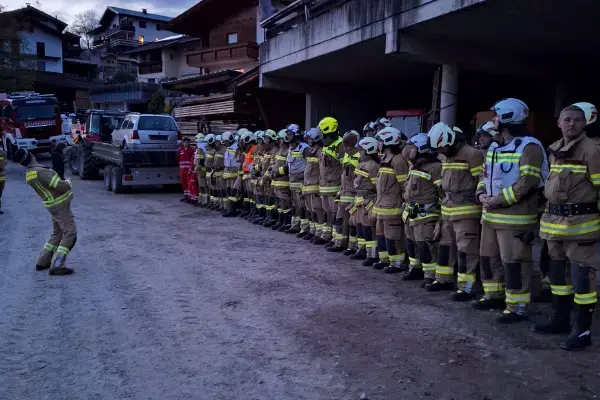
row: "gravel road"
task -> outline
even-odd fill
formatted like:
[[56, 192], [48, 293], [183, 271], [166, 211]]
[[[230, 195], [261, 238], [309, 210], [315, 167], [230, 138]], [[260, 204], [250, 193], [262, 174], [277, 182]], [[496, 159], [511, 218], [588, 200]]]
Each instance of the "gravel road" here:
[[[466, 305], [449, 303], [446, 294], [427, 294], [414, 283], [401, 282], [398, 276], [388, 276], [291, 237], [179, 203], [179, 194], [144, 191], [117, 196], [103, 190], [102, 182], [74, 180], [74, 208], [79, 233], [77, 245], [68, 260], [77, 273], [69, 277], [54, 277], [34, 270], [35, 259], [49, 232], [51, 219], [38, 198], [25, 182], [23, 169], [10, 163], [0, 226], [1, 269], [0, 282], [0, 399], [120, 399], [209, 399], [448, 399], [463, 400], [530, 399], [595, 399], [600, 392], [600, 370], [597, 366], [600, 344], [586, 352], [570, 353], [558, 349], [560, 337], [542, 337], [529, 332], [529, 323], [509, 327], [495, 325], [492, 312], [475, 312]], [[540, 319], [548, 307], [537, 307], [533, 319]]]

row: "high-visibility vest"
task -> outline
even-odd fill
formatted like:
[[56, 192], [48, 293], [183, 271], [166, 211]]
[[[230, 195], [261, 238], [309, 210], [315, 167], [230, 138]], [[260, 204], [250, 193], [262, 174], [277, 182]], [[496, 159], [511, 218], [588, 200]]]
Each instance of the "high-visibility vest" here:
[[242, 167], [244, 173], [249, 174], [250, 172], [251, 167], [254, 161], [253, 152], [256, 146], [252, 145], [249, 150], [245, 153], [244, 160]]

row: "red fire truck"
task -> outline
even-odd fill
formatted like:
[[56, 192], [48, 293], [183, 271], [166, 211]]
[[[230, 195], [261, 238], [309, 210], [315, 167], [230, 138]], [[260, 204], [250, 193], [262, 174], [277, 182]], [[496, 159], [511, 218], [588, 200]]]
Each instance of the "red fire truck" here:
[[54, 95], [43, 95], [32, 92], [21, 92], [9, 94], [0, 94], [0, 105], [1, 117], [0, 121], [2, 144], [9, 157], [19, 148], [35, 152], [48, 152], [52, 142], [66, 142], [66, 137], [62, 133], [62, 121], [57, 100]]

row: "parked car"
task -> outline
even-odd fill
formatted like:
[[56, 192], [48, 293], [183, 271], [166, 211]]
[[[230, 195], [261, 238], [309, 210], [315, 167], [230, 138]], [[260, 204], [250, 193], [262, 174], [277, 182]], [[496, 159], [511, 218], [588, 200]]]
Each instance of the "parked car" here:
[[121, 124], [112, 133], [112, 143], [121, 147], [131, 149], [142, 148], [146, 149], [151, 148], [159, 148], [174, 147], [179, 146], [182, 136], [175, 121], [171, 116], [165, 115], [143, 114], [136, 114], [132, 113], [127, 115]]

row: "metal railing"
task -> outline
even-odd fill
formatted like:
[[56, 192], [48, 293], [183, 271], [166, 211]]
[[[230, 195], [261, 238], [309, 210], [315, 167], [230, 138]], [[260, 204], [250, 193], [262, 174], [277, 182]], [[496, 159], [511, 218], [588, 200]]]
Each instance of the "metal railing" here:
[[160, 62], [154, 62], [140, 63], [138, 67], [139, 69], [139, 73], [140, 75], [157, 73], [161, 73], [162, 71], [162, 61], [158, 61]]
[[121, 23], [118, 25], [114, 27], [109, 28], [105, 33], [106, 38], [107, 37], [123, 31], [126, 32], [135, 32], [135, 28], [133, 24], [134, 23], [128, 22], [130, 23]]
[[159, 89], [159, 85], [155, 83], [137, 82], [135, 83], [113, 84], [108, 85], [104, 85], [90, 88], [90, 94], [97, 94], [117, 92], [137, 92], [135, 91], [154, 92]]
[[187, 53], [187, 63], [190, 65], [202, 66], [214, 62], [239, 59], [244, 58], [259, 59], [258, 45], [254, 42], [248, 42], [222, 47], [218, 47], [195, 50]]

